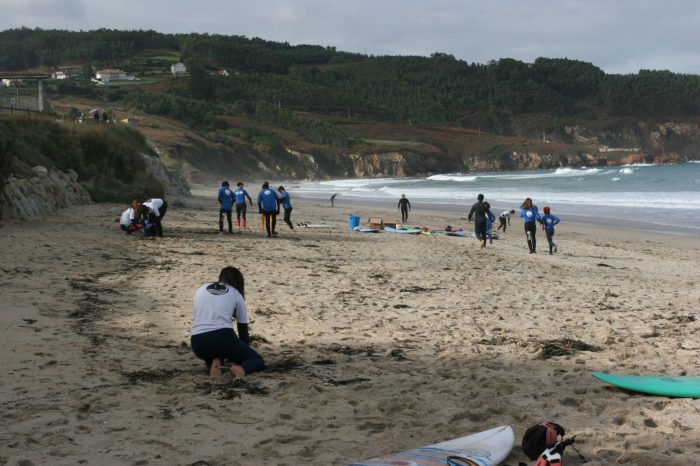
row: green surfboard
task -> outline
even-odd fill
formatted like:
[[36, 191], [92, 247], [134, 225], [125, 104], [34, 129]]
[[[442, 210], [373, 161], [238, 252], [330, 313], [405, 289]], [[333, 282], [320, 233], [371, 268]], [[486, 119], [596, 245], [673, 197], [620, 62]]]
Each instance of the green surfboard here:
[[628, 390], [642, 393], [672, 397], [696, 398], [700, 398], [700, 377], [674, 376], [650, 376], [609, 374], [598, 372], [592, 372], [593, 376], [608, 384]]

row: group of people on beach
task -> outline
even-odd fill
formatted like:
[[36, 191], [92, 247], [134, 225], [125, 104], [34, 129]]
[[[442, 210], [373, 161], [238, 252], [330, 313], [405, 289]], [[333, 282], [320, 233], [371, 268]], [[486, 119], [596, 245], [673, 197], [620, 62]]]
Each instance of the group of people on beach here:
[[[531, 198], [526, 198], [520, 207], [520, 217], [523, 218], [528, 247], [530, 254], [536, 254], [536, 242], [537, 222], [539, 222], [546, 235], [549, 246], [549, 255], [557, 253], [557, 246], [554, 240], [554, 226], [561, 222], [559, 218], [551, 213], [551, 208], [547, 206], [543, 209], [545, 215], [540, 215], [538, 208], [533, 202]], [[484, 194], [478, 194], [477, 202], [473, 204], [468, 215], [468, 222], [474, 221], [474, 230], [476, 238], [481, 241], [481, 248], [485, 248], [488, 238], [492, 243], [491, 229], [496, 217], [491, 211], [490, 204], [484, 200]], [[502, 212], [499, 217], [499, 225], [496, 230], [505, 232], [507, 227], [510, 223], [511, 216], [517, 212], [513, 209]]]
[[[204, 361], [211, 377], [216, 378], [221, 377], [223, 365], [229, 362], [231, 375], [238, 378], [263, 369], [266, 363], [252, 346], [248, 328], [248, 316], [244, 293], [244, 277], [238, 268], [228, 266], [221, 270], [217, 281], [203, 284], [195, 293], [191, 337], [192, 352]], [[143, 202], [136, 200], [121, 214], [120, 227], [127, 233], [141, 232], [148, 236], [163, 236], [162, 220], [168, 208], [167, 202], [159, 198], [153, 198]], [[223, 181], [218, 191], [219, 213], [219, 232], [224, 233], [224, 219], [226, 219], [229, 233], [233, 233], [232, 213], [235, 205], [237, 229], [247, 229], [247, 206], [253, 207], [253, 201], [242, 182], [237, 183], [237, 190], [232, 190], [228, 181]], [[276, 218], [283, 206], [285, 223], [293, 230], [291, 219], [292, 207], [290, 196], [283, 186], [273, 189], [264, 181], [257, 197], [258, 209], [262, 217], [268, 237], [276, 237]], [[542, 216], [531, 198], [527, 198], [520, 207], [520, 216], [524, 221], [528, 247], [531, 254], [536, 254], [536, 223], [540, 223], [546, 234], [550, 254], [557, 253], [557, 246], [553, 239], [555, 226], [560, 222], [559, 218], [551, 214], [551, 207], [544, 207]], [[481, 248], [485, 248], [488, 239], [492, 240], [492, 226], [496, 218], [483, 194], [479, 194], [468, 215], [468, 222], [474, 222], [474, 234], [481, 242]], [[513, 209], [500, 213], [497, 230], [505, 232], [510, 223], [511, 216], [517, 212]], [[397, 206], [404, 224], [412, 205], [403, 193]], [[232, 328], [235, 320], [237, 332]]]
[[157, 198], [153, 198], [142, 202], [137, 200], [133, 200], [128, 208], [123, 211], [119, 220], [121, 229], [128, 234], [137, 233], [141, 233], [150, 237], [163, 237], [162, 220], [168, 208], [168, 203], [163, 199]]
[[[229, 266], [220, 271], [218, 281], [202, 285], [195, 293], [191, 337], [191, 346], [194, 354], [204, 361], [212, 379], [222, 376], [222, 367], [227, 361], [231, 364], [229, 370], [234, 377], [239, 378], [254, 372], [263, 370], [265, 364], [262, 358], [252, 346], [248, 328], [248, 317], [244, 294], [244, 278], [239, 269]], [[275, 192], [266, 180], [262, 185], [257, 197], [258, 209], [262, 217], [268, 238], [276, 237], [276, 219], [280, 212], [280, 207], [284, 208], [284, 221], [291, 229], [295, 229], [291, 220], [292, 206], [290, 194], [280, 185]], [[241, 181], [237, 185], [237, 190], [231, 190], [229, 181], [223, 181], [216, 197], [220, 205], [219, 216], [219, 232], [224, 233], [224, 216], [227, 221], [229, 233], [233, 233], [232, 214], [235, 205], [238, 229], [247, 229], [247, 203], [251, 208], [254, 202]], [[237, 332], [232, 329], [235, 320]]]
[[[268, 237], [277, 237], [276, 227], [277, 217], [280, 213], [280, 207], [284, 207], [284, 221], [290, 228], [295, 229], [291, 220], [291, 214], [293, 209], [290, 196], [283, 186], [279, 186], [276, 191], [270, 187], [267, 181], [262, 184], [262, 188], [258, 194], [257, 200], [259, 212], [262, 217]], [[244, 183], [239, 182], [235, 191], [231, 190], [229, 181], [223, 181], [217, 198], [220, 205], [219, 216], [219, 232], [224, 233], [224, 217], [227, 217], [228, 233], [233, 233], [232, 218], [233, 206], [235, 205], [238, 229], [248, 229], [246, 198], [251, 208], [254, 202], [244, 187]]]

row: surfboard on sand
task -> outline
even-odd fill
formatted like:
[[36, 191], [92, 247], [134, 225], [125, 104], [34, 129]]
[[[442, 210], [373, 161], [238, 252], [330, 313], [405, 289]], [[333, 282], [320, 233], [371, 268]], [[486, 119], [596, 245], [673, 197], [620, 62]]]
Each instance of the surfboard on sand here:
[[447, 457], [454, 456], [464, 459], [460, 462], [455, 459], [454, 463], [459, 465], [492, 466], [500, 464], [510, 453], [513, 447], [515, 439], [513, 429], [509, 426], [501, 426], [478, 433], [406, 451], [353, 463], [349, 466], [406, 466], [447, 465]]
[[598, 372], [592, 372], [592, 375], [602, 381], [617, 387], [632, 391], [648, 394], [672, 397], [700, 398], [700, 377], [676, 376], [653, 376], [610, 374]]
[[419, 229], [399, 229], [391, 227], [384, 227], [385, 232], [404, 234], [420, 234], [423, 232]]
[[379, 233], [380, 231], [381, 230], [377, 229], [362, 227], [359, 226], [354, 228], [354, 231], [362, 233]]
[[466, 233], [463, 231], [446, 231], [443, 233], [447, 236], [464, 237], [466, 236]]

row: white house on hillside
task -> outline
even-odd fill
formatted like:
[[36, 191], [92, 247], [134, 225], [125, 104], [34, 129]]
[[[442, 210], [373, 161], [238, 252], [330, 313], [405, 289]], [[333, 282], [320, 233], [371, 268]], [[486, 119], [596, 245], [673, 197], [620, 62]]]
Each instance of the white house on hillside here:
[[56, 71], [52, 73], [52, 78], [58, 80], [64, 80], [70, 78], [71, 76], [69, 72], [65, 70], [60, 70], [62, 71]]
[[119, 69], [102, 69], [96, 71], [95, 79], [104, 83], [114, 80], [128, 80], [129, 78], [134, 79], [134, 77], [127, 76], [126, 72]]
[[188, 75], [186, 66], [183, 62], [178, 62], [171, 65], [171, 72], [175, 77], [186, 76]]

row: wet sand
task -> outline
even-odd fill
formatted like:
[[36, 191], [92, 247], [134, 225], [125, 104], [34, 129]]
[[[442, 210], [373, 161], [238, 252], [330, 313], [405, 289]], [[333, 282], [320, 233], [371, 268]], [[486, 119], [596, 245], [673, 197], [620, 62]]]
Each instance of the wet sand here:
[[[548, 256], [544, 234], [538, 234], [538, 255], [528, 255], [521, 223], [517, 219], [503, 237], [481, 252], [475, 240], [434, 235], [357, 234], [346, 229], [348, 213], [398, 220], [398, 212], [369, 205], [329, 207], [326, 203], [295, 201], [293, 221], [330, 225], [334, 228], [290, 230], [279, 221], [279, 238], [267, 239], [257, 226], [257, 214], [251, 216], [252, 229], [235, 235], [218, 235], [218, 207], [213, 199], [194, 199], [190, 208], [171, 208], [164, 220], [166, 239], [150, 240], [123, 235], [115, 221], [122, 206], [98, 205], [66, 210], [40, 222], [0, 223], [3, 351], [0, 391], [0, 463], [7, 464], [241, 464], [341, 464], [471, 433], [506, 423], [514, 427], [518, 445], [525, 428], [545, 418], [558, 422], [578, 437], [578, 448], [592, 464], [694, 464], [700, 456], [700, 401], [638, 395], [602, 384], [589, 371], [700, 376], [698, 239], [567, 224], [557, 229], [558, 255]], [[229, 377], [214, 383], [189, 348], [192, 297], [199, 284], [215, 278], [223, 265], [237, 265], [245, 274], [252, 333], [269, 369], [236, 382]], [[413, 225], [468, 226], [456, 216], [415, 210], [410, 218]], [[505, 465], [526, 460], [517, 444]], [[566, 455], [566, 464], [582, 464], [573, 453]]]

